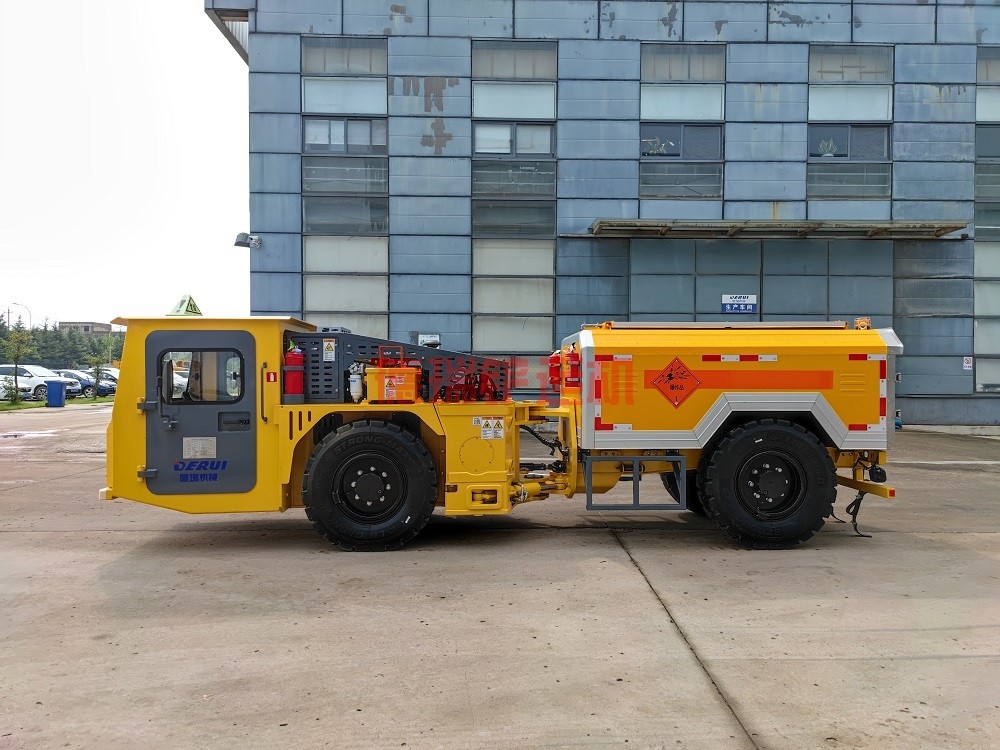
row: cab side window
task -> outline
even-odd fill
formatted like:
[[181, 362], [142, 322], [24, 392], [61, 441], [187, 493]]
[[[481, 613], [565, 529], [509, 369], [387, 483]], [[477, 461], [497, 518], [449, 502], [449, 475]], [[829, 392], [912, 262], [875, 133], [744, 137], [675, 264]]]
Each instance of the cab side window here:
[[236, 350], [196, 350], [192, 351], [166, 351], [160, 357], [161, 386], [160, 390], [161, 400], [171, 404], [194, 403], [232, 403], [241, 400], [245, 389], [245, 368], [241, 355]]

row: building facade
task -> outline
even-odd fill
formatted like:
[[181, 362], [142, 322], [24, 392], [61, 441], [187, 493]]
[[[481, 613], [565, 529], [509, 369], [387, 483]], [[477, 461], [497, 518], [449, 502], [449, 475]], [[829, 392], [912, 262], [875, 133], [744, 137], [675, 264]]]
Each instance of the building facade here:
[[893, 326], [904, 342], [898, 404], [907, 423], [997, 424], [1000, 415], [1000, 5], [977, 0], [813, 2], [590, 0], [206, 0], [206, 11], [249, 66], [250, 230], [261, 242], [250, 249], [252, 314], [292, 314], [314, 323], [405, 341], [436, 334], [446, 348], [512, 356], [521, 384], [529, 388], [542, 374], [538, 359], [583, 324], [608, 320], [663, 321], [849, 320], [867, 315], [876, 326]]

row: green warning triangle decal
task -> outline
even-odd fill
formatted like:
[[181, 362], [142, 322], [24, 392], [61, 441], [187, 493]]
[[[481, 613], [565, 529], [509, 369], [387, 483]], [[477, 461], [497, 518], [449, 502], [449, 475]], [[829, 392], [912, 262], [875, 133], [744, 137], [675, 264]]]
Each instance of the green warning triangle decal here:
[[191, 295], [185, 295], [178, 303], [167, 315], [176, 316], [202, 315], [203, 314]]

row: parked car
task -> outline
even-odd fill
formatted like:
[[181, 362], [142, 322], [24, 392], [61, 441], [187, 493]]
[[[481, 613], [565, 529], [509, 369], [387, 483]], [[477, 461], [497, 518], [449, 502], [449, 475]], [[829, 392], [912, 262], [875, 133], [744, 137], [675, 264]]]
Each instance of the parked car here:
[[100, 381], [95, 383], [93, 375], [80, 370], [60, 369], [55, 372], [66, 377], [79, 380], [82, 390], [82, 396], [86, 398], [92, 398], [95, 394], [100, 397], [112, 396], [115, 395], [117, 388], [116, 382], [102, 377]]
[[[81, 394], [82, 388], [79, 382], [75, 379], [62, 376], [46, 368], [36, 365], [19, 365], [16, 369], [18, 387], [28, 386], [31, 390], [31, 396], [38, 400], [44, 400], [47, 396], [48, 388], [45, 381], [60, 381], [66, 383], [66, 397], [75, 398]], [[11, 364], [0, 364], [0, 379], [9, 378], [13, 380], [15, 372], [15, 366]]]

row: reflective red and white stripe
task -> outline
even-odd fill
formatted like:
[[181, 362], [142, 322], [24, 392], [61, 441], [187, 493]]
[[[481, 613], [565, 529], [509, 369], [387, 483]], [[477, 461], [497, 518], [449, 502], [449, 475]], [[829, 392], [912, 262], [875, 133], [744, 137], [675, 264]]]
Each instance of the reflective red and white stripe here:
[[595, 431], [631, 431], [633, 425], [621, 423], [606, 423], [601, 420], [602, 411], [601, 406], [602, 384], [600, 363], [607, 362], [632, 362], [632, 354], [594, 354], [595, 365], [593, 371], [592, 389], [595, 412], [594, 427]]
[[887, 355], [883, 354], [852, 353], [848, 355], [849, 361], [879, 361], [879, 369], [880, 421], [876, 424], [849, 424], [847, 429], [851, 432], [884, 432], [887, 427], [887, 408], [888, 403], [887, 392]]
[[704, 354], [701, 358], [703, 362], [777, 362], [779, 357], [775, 354]]

